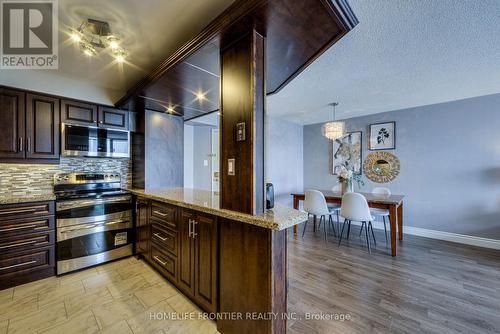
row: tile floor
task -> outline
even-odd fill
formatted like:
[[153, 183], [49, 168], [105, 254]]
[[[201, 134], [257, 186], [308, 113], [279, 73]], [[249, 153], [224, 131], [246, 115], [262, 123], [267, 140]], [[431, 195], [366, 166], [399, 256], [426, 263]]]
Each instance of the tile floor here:
[[[214, 321], [183, 319], [170, 320], [162, 318], [164, 314], [190, 315], [196, 318], [201, 311], [175, 288], [146, 264], [134, 257], [121, 260], [60, 277], [54, 277], [0, 291], [0, 334], [61, 333], [65, 334], [82, 333], [113, 333], [128, 334], [151, 333], [158, 334], [169, 333], [217, 333], [216, 325]], [[161, 319], [150, 318], [160, 314]]]

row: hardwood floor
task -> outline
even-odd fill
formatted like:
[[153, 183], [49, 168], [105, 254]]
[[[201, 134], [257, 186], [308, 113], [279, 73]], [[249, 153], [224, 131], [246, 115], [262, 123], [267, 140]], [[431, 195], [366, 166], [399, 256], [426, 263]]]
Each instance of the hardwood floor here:
[[[325, 245], [323, 230], [313, 232], [311, 223], [303, 239], [289, 234], [288, 249], [289, 282], [288, 311], [304, 319], [288, 321], [288, 333], [413, 333], [500, 333], [500, 251], [486, 249], [419, 237], [405, 235], [405, 240], [399, 243], [397, 258], [391, 257], [383, 233], [375, 229], [377, 247], [372, 249], [372, 255], [368, 254], [365, 240], [358, 237], [359, 227], [353, 225], [350, 240], [337, 247], [338, 239], [331, 236], [329, 242]], [[305, 320], [305, 313], [342, 314], [349, 320]]]

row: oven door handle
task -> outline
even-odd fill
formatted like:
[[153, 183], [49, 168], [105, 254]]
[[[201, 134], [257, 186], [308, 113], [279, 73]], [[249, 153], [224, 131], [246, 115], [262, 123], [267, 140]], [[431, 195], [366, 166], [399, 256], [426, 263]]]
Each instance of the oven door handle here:
[[113, 225], [123, 223], [127, 223], [127, 221], [110, 221], [112, 222], [108, 222], [100, 224], [95, 224], [94, 227], [100, 227]]
[[77, 208], [86, 207], [86, 206], [104, 204], [120, 202], [131, 203], [131, 196], [121, 196], [123, 197], [111, 198], [102, 199], [86, 200], [78, 200], [65, 202], [61, 202], [57, 203], [57, 210], [60, 211]]

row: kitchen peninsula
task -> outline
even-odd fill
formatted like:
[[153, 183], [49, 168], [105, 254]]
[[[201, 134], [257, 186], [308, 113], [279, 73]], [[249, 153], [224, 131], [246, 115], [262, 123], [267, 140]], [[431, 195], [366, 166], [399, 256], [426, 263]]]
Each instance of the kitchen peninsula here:
[[[279, 205], [261, 215], [252, 215], [219, 208], [219, 196], [210, 191], [182, 188], [148, 190], [138, 189], [128, 189], [137, 196], [137, 227], [136, 252], [140, 255], [203, 309], [208, 312], [216, 312], [220, 315], [235, 313], [243, 315], [243, 319], [232, 320], [222, 317], [216, 321], [220, 332], [236, 332], [238, 328], [245, 328], [249, 332], [283, 332], [286, 327], [287, 300], [286, 295], [287, 282], [286, 229], [307, 220], [306, 213]], [[279, 314], [275, 319], [259, 320], [245, 319], [244, 315], [249, 313], [270, 314]]]

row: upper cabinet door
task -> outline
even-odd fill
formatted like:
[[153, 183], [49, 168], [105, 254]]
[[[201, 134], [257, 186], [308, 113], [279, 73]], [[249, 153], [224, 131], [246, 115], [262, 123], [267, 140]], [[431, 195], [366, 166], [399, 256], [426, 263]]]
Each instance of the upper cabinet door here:
[[60, 116], [60, 100], [56, 98], [31, 94], [27, 94], [26, 103], [26, 157], [36, 159], [59, 159]]
[[120, 129], [127, 130], [129, 129], [129, 122], [128, 111], [107, 107], [103, 107], [99, 106], [99, 114], [98, 118], [100, 127]]
[[61, 120], [63, 123], [67, 123], [83, 125], [97, 126], [98, 115], [97, 114], [97, 105], [67, 100], [61, 100]]
[[0, 89], [0, 158], [24, 158], [25, 128], [25, 93], [19, 91], [1, 88]]

